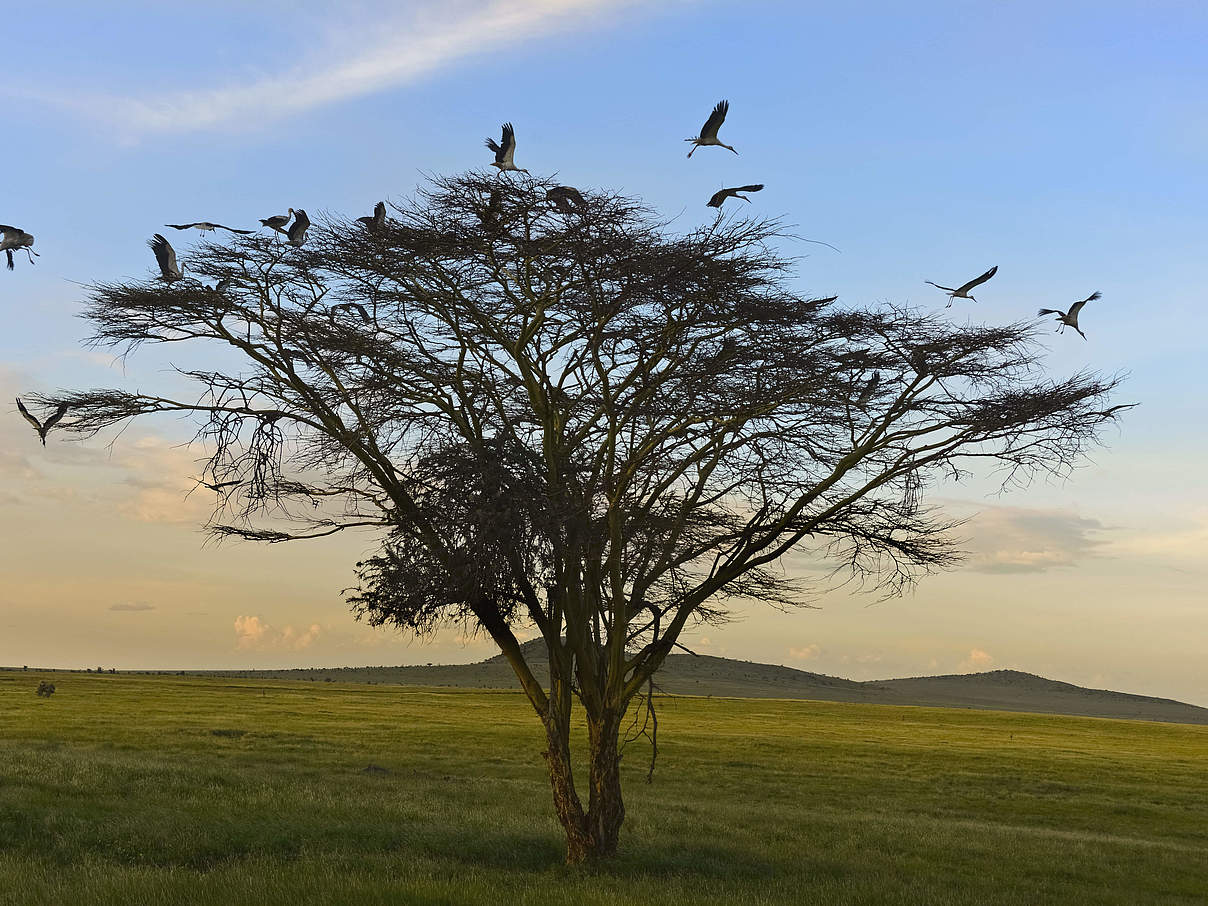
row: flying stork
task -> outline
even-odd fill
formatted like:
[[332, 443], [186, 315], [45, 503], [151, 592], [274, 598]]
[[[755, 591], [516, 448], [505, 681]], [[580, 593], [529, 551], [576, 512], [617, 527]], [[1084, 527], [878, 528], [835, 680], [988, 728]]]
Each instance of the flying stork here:
[[569, 186], [556, 186], [546, 191], [546, 199], [554, 204], [562, 214], [568, 214], [573, 213], [577, 210], [582, 210], [586, 208], [586, 202], [583, 196], [576, 188]]
[[54, 413], [47, 418], [45, 422], [41, 422], [27, 410], [21, 400], [17, 397], [16, 402], [21, 414], [39, 435], [42, 445], [46, 446], [46, 437], [48, 433], [62, 418], [69, 408], [68, 404], [60, 404]]
[[717, 135], [719, 129], [724, 122], [728, 111], [728, 100], [721, 100], [714, 108], [710, 116], [702, 127], [698, 136], [684, 139], [695, 146], [687, 154], [689, 159], [697, 148], [706, 145], [714, 145], [726, 148], [737, 154], [738, 152], [732, 147], [720, 141]]
[[161, 279], [169, 284], [182, 279], [183, 274], [177, 263], [176, 253], [170, 244], [162, 234], [156, 233], [147, 243], [154, 253], [161, 272]]
[[290, 245], [300, 247], [304, 243], [306, 233], [309, 228], [311, 223], [305, 211], [301, 209], [292, 209], [294, 216], [294, 221], [286, 233]]
[[4, 251], [7, 257], [7, 269], [14, 270], [14, 263], [13, 250], [26, 250], [31, 264], [33, 264], [33, 257], [39, 255], [30, 248], [34, 242], [33, 236], [19, 228], [6, 225], [0, 225], [0, 250]]
[[357, 221], [363, 225], [371, 234], [375, 234], [384, 226], [386, 215], [386, 209], [384, 201], [379, 201], [374, 207], [374, 212], [372, 216], [365, 216], [357, 218]]
[[213, 231], [219, 229], [226, 230], [234, 234], [249, 235], [255, 231], [238, 229], [211, 222], [197, 222], [187, 224], [165, 224], [165, 226], [179, 230], [196, 229], [203, 234], [209, 231]]
[[491, 165], [498, 168], [500, 172], [507, 171], [517, 171], [529, 174], [528, 170], [516, 166], [513, 160], [516, 144], [513, 125], [509, 122], [503, 124], [501, 142], [499, 143], [488, 137], [485, 141], [486, 146], [495, 153], [495, 160]]
[[970, 295], [969, 291], [987, 281], [995, 275], [997, 268], [997, 264], [981, 275], [957, 288], [942, 286], [931, 281], [924, 282], [946, 291], [949, 295], [949, 301], [945, 307], [950, 307], [954, 299], [959, 298], [968, 299], [972, 301], [978, 301]]
[[750, 199], [740, 194], [742, 192], [755, 192], [760, 191], [764, 188], [764, 184], [755, 184], [732, 188], [724, 188], [713, 194], [706, 205], [720, 209], [727, 198], [734, 197], [750, 202]]
[[1086, 336], [1078, 326], [1078, 317], [1081, 310], [1088, 302], [1097, 300], [1101, 298], [1101, 293], [1096, 291], [1084, 299], [1074, 303], [1066, 313], [1058, 310], [1042, 309], [1038, 311], [1038, 317], [1050, 314], [1057, 315], [1057, 320], [1062, 325], [1058, 328], [1057, 333], [1063, 333], [1066, 326], [1072, 327], [1076, 331], [1086, 340]]

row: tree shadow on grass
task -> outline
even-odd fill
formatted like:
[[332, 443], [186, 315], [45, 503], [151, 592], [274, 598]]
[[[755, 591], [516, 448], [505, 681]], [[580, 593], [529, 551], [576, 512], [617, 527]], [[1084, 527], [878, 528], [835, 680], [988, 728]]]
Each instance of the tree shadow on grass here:
[[625, 847], [624, 842], [616, 860], [599, 866], [597, 870], [612, 875], [629, 875], [637, 873], [657, 877], [696, 878], [702, 880], [752, 881], [772, 879], [776, 874], [776, 868], [771, 862], [741, 848], [732, 849], [697, 843], [687, 844], [667, 838], [654, 847], [642, 849]]
[[[747, 881], [770, 880], [777, 874], [773, 864], [748, 852], [706, 845], [682, 845], [670, 839], [654, 848], [626, 847], [623, 842], [618, 856], [611, 860], [577, 867], [578, 871], [612, 877], [648, 876], [654, 878], [673, 877], [706, 880]], [[453, 861], [484, 870], [505, 869], [513, 871], [542, 872], [563, 866], [565, 857], [565, 840], [561, 835], [523, 832], [514, 830], [490, 832], [476, 828], [472, 836], [460, 828], [428, 828], [409, 845], [432, 857]]]

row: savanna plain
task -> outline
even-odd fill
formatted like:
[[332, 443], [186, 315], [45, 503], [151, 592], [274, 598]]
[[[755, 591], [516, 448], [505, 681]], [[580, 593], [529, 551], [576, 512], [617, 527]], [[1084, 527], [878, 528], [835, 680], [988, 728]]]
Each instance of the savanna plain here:
[[[520, 693], [214, 677], [74, 674], [0, 671], [0, 904], [457, 904], [1039, 904], [1205, 903], [1208, 899], [1208, 727], [993, 712], [771, 700], [671, 697], [659, 700], [659, 754], [652, 784], [645, 783], [651, 748], [645, 739], [628, 744], [623, 763], [628, 814], [619, 859], [602, 867], [567, 869], [542, 757], [543, 733]], [[41, 678], [57, 684], [49, 700], [33, 694]]]

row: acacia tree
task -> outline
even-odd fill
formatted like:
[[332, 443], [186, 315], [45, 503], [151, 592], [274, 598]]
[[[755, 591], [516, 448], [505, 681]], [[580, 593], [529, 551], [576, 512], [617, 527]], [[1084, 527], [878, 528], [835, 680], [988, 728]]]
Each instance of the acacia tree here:
[[[988, 459], [1016, 483], [1036, 472], [1066, 474], [1114, 413], [1103, 402], [1117, 381], [1087, 373], [1057, 381], [1044, 376], [1031, 326], [964, 326], [906, 307], [855, 308], [795, 292], [777, 223], [725, 218], [676, 236], [643, 205], [615, 194], [592, 193], [580, 204], [544, 196], [552, 182], [470, 174], [437, 180], [378, 227], [329, 219], [300, 250], [260, 236], [202, 245], [186, 257], [187, 274], [231, 282], [220, 292], [195, 279], [95, 284], [86, 305], [98, 345], [129, 350], [145, 343], [186, 343], [235, 351], [239, 367], [181, 372], [202, 388], [199, 400], [111, 390], [59, 393], [39, 401], [71, 408], [61, 427], [86, 435], [146, 414], [172, 412], [194, 415], [207, 460], [201, 481], [218, 494], [212, 533], [271, 543], [320, 537], [360, 526], [381, 530], [381, 550], [357, 566], [358, 582], [346, 595], [358, 617], [423, 635], [451, 622], [470, 624], [497, 643], [544, 727], [554, 802], [572, 863], [614, 854], [624, 814], [619, 766], [622, 720], [689, 625], [722, 620], [737, 601], [803, 607], [805, 592], [777, 561], [794, 548], [812, 552], [890, 594], [957, 559], [949, 521], [924, 502], [927, 484]], [[572, 766], [572, 703], [578, 701], [587, 732], [586, 805]], [[516, 634], [536, 629], [548, 653], [549, 677], [535, 675]]]

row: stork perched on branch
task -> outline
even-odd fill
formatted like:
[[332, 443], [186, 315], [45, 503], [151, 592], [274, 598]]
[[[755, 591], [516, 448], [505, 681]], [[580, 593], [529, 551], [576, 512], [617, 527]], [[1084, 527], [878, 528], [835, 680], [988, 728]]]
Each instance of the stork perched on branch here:
[[46, 437], [48, 433], [62, 418], [69, 408], [68, 404], [60, 404], [54, 413], [47, 417], [43, 423], [30, 413], [18, 397], [16, 403], [21, 414], [39, 435], [42, 445], [46, 446]]
[[495, 153], [495, 160], [491, 165], [498, 168], [500, 172], [507, 171], [518, 171], [528, 174], [528, 170], [516, 166], [513, 159], [516, 146], [513, 125], [509, 122], [502, 125], [501, 142], [498, 143], [488, 137], [485, 141], [486, 146]]
[[33, 257], [39, 255], [31, 249], [35, 237], [19, 228], [7, 225], [0, 225], [0, 249], [5, 252], [7, 259], [7, 269], [14, 270], [14, 263], [13, 250], [24, 250], [29, 257], [30, 263], [33, 264]]
[[375, 234], [384, 226], [386, 215], [386, 207], [384, 201], [379, 201], [374, 207], [374, 212], [372, 216], [365, 216], [357, 218], [357, 221], [363, 225], [371, 234]]
[[545, 197], [555, 205], [561, 213], [568, 214], [585, 209], [587, 204], [583, 196], [576, 188], [568, 186], [558, 186], [547, 190]]
[[728, 100], [721, 100], [714, 108], [710, 116], [702, 127], [698, 136], [685, 139], [685, 141], [693, 143], [694, 147], [687, 153], [689, 159], [698, 147], [709, 145], [714, 145], [726, 148], [736, 154], [738, 153], [734, 148], [720, 141], [717, 134], [726, 117], [728, 110]]
[[203, 234], [207, 232], [220, 229], [229, 231], [234, 234], [249, 235], [253, 233], [253, 230], [246, 230], [238, 229], [211, 222], [197, 222], [186, 224], [165, 224], [165, 226], [179, 230], [196, 229]]
[[720, 209], [725, 200], [731, 197], [739, 198], [746, 201], [750, 202], [749, 198], [738, 193], [745, 192], [756, 192], [760, 191], [764, 188], [764, 184], [754, 184], [732, 188], [724, 188], [713, 194], [706, 205]]
[[161, 272], [161, 279], [169, 285], [183, 278], [182, 270], [178, 267], [176, 254], [173, 248], [162, 234], [156, 233], [147, 243], [154, 253]]
[[294, 221], [286, 232], [289, 244], [299, 248], [305, 242], [305, 235], [311, 224], [306, 212], [302, 209], [292, 209], [294, 216]]
[[1066, 313], [1058, 310], [1042, 309], [1038, 310], [1038, 317], [1050, 314], [1057, 315], [1057, 319], [1061, 326], [1057, 329], [1057, 333], [1063, 333], [1066, 326], [1072, 327], [1086, 341], [1086, 336], [1078, 326], [1078, 319], [1080, 311], [1088, 302], [1100, 299], [1102, 294], [1097, 290], [1084, 299], [1074, 303]]
[[872, 376], [863, 387], [856, 400], [856, 405], [861, 408], [866, 408], [877, 388], [881, 379], [881, 375], [879, 371], [875, 371]]
[[997, 264], [981, 275], [957, 288], [942, 286], [931, 281], [924, 282], [943, 290], [949, 294], [949, 301], [945, 307], [949, 307], [956, 298], [968, 299], [972, 301], [978, 301], [970, 293], [971, 289], [975, 288], [993, 277], [997, 270]]
[[295, 212], [291, 206], [288, 210], [287, 215], [275, 215], [259, 220], [261, 224], [279, 233], [286, 234], [285, 227]]
[[364, 323], [372, 323], [372, 319], [364, 306], [359, 303], [350, 302], [333, 305], [330, 310], [330, 317], [334, 321], [336, 313], [345, 310], [355, 310], [358, 314]]

